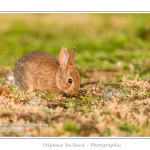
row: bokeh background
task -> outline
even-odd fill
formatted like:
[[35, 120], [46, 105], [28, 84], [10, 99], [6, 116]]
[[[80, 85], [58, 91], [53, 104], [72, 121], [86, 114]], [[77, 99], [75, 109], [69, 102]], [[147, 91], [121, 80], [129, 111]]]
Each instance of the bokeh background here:
[[72, 14], [30, 14], [0, 14], [0, 67], [10, 67], [13, 69], [17, 60], [24, 54], [31, 51], [36, 50], [41, 50], [46, 51], [52, 54], [58, 59], [59, 52], [62, 47], [67, 47], [70, 52], [75, 45], [77, 49], [76, 64], [80, 72], [83, 77], [87, 70], [120, 71], [124, 73], [131, 74], [132, 65], [134, 69], [133, 74], [139, 74], [141, 78], [145, 79], [149, 78], [150, 62], [150, 14], [82, 14], [78, 13]]

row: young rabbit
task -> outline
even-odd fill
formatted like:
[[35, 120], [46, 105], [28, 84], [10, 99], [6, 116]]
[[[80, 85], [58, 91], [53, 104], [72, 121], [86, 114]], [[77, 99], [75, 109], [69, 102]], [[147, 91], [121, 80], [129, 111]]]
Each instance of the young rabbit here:
[[20, 89], [32, 92], [33, 91], [40, 91], [44, 92], [60, 94], [65, 93], [71, 95], [77, 94], [80, 87], [80, 81], [81, 81], [79, 73], [75, 65], [74, 64], [74, 59], [76, 52], [76, 48], [73, 48], [73, 49], [70, 55], [69, 56], [68, 50], [64, 47], [63, 47], [60, 52], [59, 57], [59, 61], [54, 57], [50, 54], [42, 51], [34, 51], [25, 55], [19, 59], [17, 63], [16, 64], [14, 71], [14, 75], [15, 83]]

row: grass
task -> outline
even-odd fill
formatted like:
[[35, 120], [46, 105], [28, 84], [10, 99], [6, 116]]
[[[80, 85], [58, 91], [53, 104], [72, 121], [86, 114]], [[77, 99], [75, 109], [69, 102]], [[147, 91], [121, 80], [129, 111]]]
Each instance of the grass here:
[[[0, 116], [0, 136], [99, 136], [150, 136], [150, 83], [150, 78], [149, 74], [150, 66], [150, 46], [149, 42], [150, 38], [150, 14], [0, 14], [0, 33], [1, 39], [0, 43], [1, 47], [0, 54], [0, 103], [1, 107]], [[75, 45], [77, 48], [77, 53], [75, 61], [82, 78], [82, 83], [86, 83], [90, 81], [99, 81], [95, 83], [83, 86], [77, 95], [72, 97], [67, 96], [36, 92], [30, 93], [17, 89], [9, 79], [8, 81], [8, 76], [13, 75], [13, 71], [16, 61], [24, 54], [37, 49], [46, 51], [52, 54], [58, 58], [59, 50], [65, 46], [70, 51]], [[40, 103], [32, 105], [30, 102], [35, 99]], [[20, 126], [25, 124], [28, 126]], [[15, 123], [17, 127], [13, 126]], [[4, 126], [8, 126], [6, 129]]]

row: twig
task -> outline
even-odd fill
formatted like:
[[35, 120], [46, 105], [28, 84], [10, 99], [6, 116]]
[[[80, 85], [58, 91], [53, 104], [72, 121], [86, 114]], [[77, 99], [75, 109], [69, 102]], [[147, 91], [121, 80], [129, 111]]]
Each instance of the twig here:
[[82, 83], [80, 86], [81, 88], [85, 86], [86, 85], [94, 84], [100, 82], [98, 81], [94, 81], [92, 82]]

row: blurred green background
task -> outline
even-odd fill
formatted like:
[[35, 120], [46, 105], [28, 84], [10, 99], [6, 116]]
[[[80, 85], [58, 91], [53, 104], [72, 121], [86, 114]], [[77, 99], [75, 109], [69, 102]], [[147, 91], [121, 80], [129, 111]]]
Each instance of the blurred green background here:
[[150, 65], [150, 14], [81, 14], [77, 13], [73, 14], [53, 14], [0, 14], [0, 67], [5, 67], [9, 66], [13, 69], [17, 60], [24, 54], [31, 51], [36, 50], [41, 50], [46, 51], [52, 54], [58, 59], [59, 52], [62, 47], [66, 47], [70, 51], [75, 45], [77, 48], [77, 53], [76, 57], [75, 62], [81, 74], [83, 74], [87, 70], [95, 70], [116, 71], [120, 71], [131, 75], [131, 69], [129, 66], [132, 64], [134, 67], [133, 75], [139, 74], [143, 79], [149, 79]]

